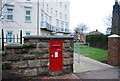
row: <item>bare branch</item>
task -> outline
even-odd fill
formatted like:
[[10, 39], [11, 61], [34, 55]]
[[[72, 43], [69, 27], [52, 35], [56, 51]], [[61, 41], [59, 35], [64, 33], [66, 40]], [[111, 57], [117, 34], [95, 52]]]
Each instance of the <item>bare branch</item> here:
[[89, 27], [85, 24], [83, 23], [82, 23], [78, 24], [78, 25], [74, 30], [75, 34], [83, 34], [88, 28]]
[[107, 26], [108, 26], [106, 30], [106, 34], [111, 34], [111, 30], [112, 22], [112, 15], [111, 14], [107, 16], [106, 15], [104, 22], [106, 25]]
[[[7, 6], [10, 2], [9, 0], [0, 8], [0, 18], [2, 15], [2, 11], [6, 5]], [[0, 2], [2, 3], [2, 1]], [[1, 4], [1, 5], [2, 5], [3, 4]]]
[[108, 27], [111, 27], [112, 23], [112, 15], [111, 14], [107, 16], [106, 15], [104, 22]]
[[11, 2], [6, 2], [0, 10], [1, 11], [2, 11], [4, 7], [10, 3]]

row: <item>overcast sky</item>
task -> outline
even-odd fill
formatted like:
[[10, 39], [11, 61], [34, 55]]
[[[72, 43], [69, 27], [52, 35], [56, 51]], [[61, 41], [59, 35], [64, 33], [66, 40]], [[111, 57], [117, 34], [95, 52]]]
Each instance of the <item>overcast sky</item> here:
[[115, 0], [70, 0], [70, 29], [74, 29], [74, 27], [75, 27], [80, 23], [82, 22], [88, 25], [86, 26], [89, 26], [89, 31], [92, 31], [97, 29], [101, 32], [105, 33], [107, 27], [106, 26], [104, 22], [106, 16], [110, 14], [112, 14], [113, 4], [114, 6]]

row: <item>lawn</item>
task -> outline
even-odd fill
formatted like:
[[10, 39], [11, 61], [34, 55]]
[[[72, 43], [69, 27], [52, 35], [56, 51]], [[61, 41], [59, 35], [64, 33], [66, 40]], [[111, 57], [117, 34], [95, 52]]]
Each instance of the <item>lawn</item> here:
[[[74, 44], [74, 52], [77, 53], [78, 53], [85, 56], [93, 59], [99, 61], [107, 61], [108, 59], [108, 51], [106, 50], [96, 48], [92, 47], [87, 48], [89, 47], [84, 47], [84, 44], [83, 46], [82, 44], [83, 47], [80, 47], [80, 50], [76, 44]], [[78, 51], [79, 50], [81, 51]]]

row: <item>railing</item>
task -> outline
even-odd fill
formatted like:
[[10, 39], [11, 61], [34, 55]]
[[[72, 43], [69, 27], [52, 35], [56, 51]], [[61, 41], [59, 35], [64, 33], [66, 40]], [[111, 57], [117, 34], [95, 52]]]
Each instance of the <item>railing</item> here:
[[65, 33], [70, 33], [70, 30], [69, 29], [65, 29]]
[[[6, 35], [6, 37], [4, 37], [4, 30], [2, 28], [2, 39], [1, 37], [2, 43], [2, 51], [4, 51], [4, 45], [6, 44], [10, 44], [12, 43], [15, 44], [13, 43], [22, 44], [22, 30], [20, 30], [20, 35], [16, 34], [18, 35], [11, 35], [13, 36]], [[16, 36], [16, 37], [15, 38], [15, 36]]]
[[54, 28], [56, 26], [53, 26], [47, 22], [46, 21], [42, 21], [41, 24], [41, 29], [44, 29], [50, 31], [55, 31]]
[[78, 63], [80, 62], [80, 55], [87, 56], [91, 55], [90, 54], [90, 47], [89, 43], [74, 43], [74, 52], [76, 53], [77, 57], [75, 60], [79, 62]]
[[49, 31], [53, 31], [65, 33], [70, 33], [69, 29], [66, 29], [58, 27], [54, 28], [56, 27], [52, 25], [45, 21], [42, 21], [41, 24], [41, 29], [43, 29]]

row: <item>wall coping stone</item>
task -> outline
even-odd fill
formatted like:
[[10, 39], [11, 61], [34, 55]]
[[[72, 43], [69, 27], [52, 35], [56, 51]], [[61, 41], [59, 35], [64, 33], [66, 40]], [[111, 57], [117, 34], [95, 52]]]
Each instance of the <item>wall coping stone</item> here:
[[109, 38], [120, 37], [119, 35], [114, 34], [109, 36], [107, 37]]
[[53, 39], [53, 38], [57, 39], [61, 38], [59, 39], [74, 39], [74, 37], [72, 36], [44, 36], [38, 35], [40, 36], [36, 35], [33, 35], [29, 36], [25, 36], [22, 38], [27, 39], [41, 39], [39, 38], [43, 39], [47, 39], [45, 38], [49, 39]]
[[23, 48], [23, 45], [21, 44], [17, 45], [8, 45], [4, 46], [8, 49], [10, 48], [11, 49], [19, 49]]

